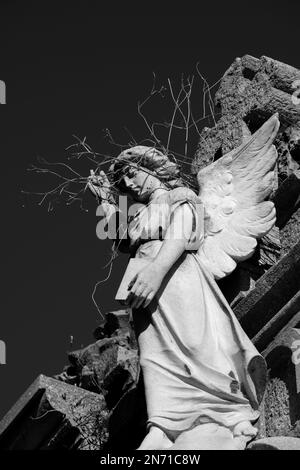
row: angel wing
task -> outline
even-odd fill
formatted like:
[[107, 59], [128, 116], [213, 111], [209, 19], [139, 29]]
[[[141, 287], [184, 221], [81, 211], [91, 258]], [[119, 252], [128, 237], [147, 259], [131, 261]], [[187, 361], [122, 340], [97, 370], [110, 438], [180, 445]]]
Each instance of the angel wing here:
[[278, 114], [276, 113], [245, 143], [228, 153], [212, 164], [199, 171], [197, 176], [200, 189], [199, 196], [205, 208], [205, 235], [203, 243], [198, 251], [198, 255], [217, 280], [229, 274], [235, 269], [237, 262], [242, 261], [250, 257], [253, 253], [257, 244], [257, 239], [262, 237], [274, 226], [276, 219], [276, 212], [273, 202], [266, 200], [273, 189], [275, 164], [277, 159], [277, 152], [273, 143], [279, 128]]

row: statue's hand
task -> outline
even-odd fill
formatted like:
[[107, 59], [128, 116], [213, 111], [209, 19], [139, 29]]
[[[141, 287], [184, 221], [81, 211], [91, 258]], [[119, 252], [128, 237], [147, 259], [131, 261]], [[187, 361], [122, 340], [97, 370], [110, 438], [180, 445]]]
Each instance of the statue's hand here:
[[150, 261], [150, 264], [144, 268], [133, 278], [128, 287], [130, 290], [127, 300], [128, 305], [132, 308], [147, 307], [153, 299], [155, 295], [159, 289], [163, 280], [165, 273], [162, 269], [159, 264]]
[[90, 176], [88, 177], [88, 181], [87, 186], [94, 195], [99, 197], [102, 199], [108, 199], [109, 197], [110, 192], [111, 188], [111, 185], [105, 172], [101, 170], [97, 176], [94, 171], [90, 169]]

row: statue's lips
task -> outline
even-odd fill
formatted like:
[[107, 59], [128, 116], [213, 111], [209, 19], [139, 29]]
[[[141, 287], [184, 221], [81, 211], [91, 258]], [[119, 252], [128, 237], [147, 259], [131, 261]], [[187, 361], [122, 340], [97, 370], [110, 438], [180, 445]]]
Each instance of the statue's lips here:
[[128, 188], [128, 191], [131, 193], [138, 194], [140, 192], [140, 188], [136, 187], [132, 187]]

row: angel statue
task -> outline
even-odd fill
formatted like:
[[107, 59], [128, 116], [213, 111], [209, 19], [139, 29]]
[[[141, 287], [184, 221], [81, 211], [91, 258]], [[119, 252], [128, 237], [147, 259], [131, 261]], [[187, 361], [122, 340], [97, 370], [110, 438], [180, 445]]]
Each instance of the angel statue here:
[[277, 114], [269, 119], [248, 141], [198, 172], [199, 194], [182, 183], [178, 164], [155, 148], [138, 146], [125, 150], [113, 161], [108, 178], [104, 172], [90, 174], [88, 187], [101, 200], [107, 219], [118, 209], [112, 198], [111, 185], [143, 205], [128, 221], [128, 249], [132, 258], [145, 260], [145, 264], [136, 274], [129, 284], [127, 301], [132, 310], [133, 321], [138, 341], [148, 415], [147, 428], [148, 432], [138, 449], [244, 449], [257, 433], [256, 423], [259, 417], [259, 404], [262, 399], [266, 382], [266, 363], [243, 330], [215, 281], [231, 273], [239, 262], [248, 258], [253, 254], [259, 238], [264, 236], [275, 224], [276, 216], [274, 205], [268, 198], [274, 186], [274, 175], [277, 153], [273, 142], [280, 126]]

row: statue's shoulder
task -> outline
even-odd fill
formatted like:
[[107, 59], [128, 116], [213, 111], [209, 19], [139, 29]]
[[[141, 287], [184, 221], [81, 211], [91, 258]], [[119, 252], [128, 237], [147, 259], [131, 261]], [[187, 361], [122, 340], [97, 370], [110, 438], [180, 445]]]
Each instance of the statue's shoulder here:
[[168, 192], [168, 196], [169, 204], [171, 205], [173, 204], [184, 200], [196, 203], [198, 201], [198, 197], [196, 193], [191, 189], [186, 187], [178, 187], [173, 189]]

